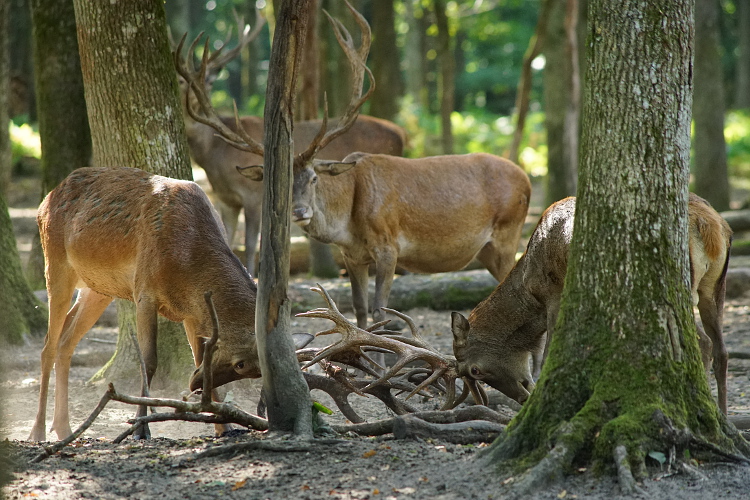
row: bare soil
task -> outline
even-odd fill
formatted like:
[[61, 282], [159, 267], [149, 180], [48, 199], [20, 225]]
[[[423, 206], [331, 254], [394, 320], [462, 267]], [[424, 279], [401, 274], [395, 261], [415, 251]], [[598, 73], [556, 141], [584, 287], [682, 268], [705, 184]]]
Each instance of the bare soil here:
[[[375, 438], [340, 436], [341, 444], [319, 444], [306, 451], [256, 451], [230, 456], [196, 459], [197, 453], [217, 445], [261, 439], [282, 441], [289, 438], [256, 432], [230, 437], [215, 438], [212, 425], [191, 423], [159, 423], [150, 425], [154, 439], [113, 444], [111, 440], [129, 426], [125, 421], [136, 413], [133, 407], [111, 402], [84, 436], [61, 453], [35, 465], [28, 462], [42, 450], [39, 444], [26, 441], [36, 413], [39, 384], [39, 356], [44, 340], [36, 338], [19, 347], [5, 347], [2, 353], [6, 371], [0, 380], [4, 398], [1, 406], [6, 418], [0, 434], [9, 439], [16, 465], [15, 480], [3, 490], [8, 498], [101, 499], [140, 498], [181, 499], [229, 498], [258, 499], [421, 499], [506, 498], [515, 479], [512, 473], [497, 471], [478, 464], [477, 456], [487, 444], [457, 445], [435, 440], [395, 440], [391, 435]], [[649, 497], [663, 499], [750, 498], [750, 468], [727, 464], [704, 464], [699, 468], [705, 477], [700, 480], [654, 466], [641, 485]], [[70, 403], [71, 423], [74, 428], [89, 415], [106, 389], [87, 381], [111, 357], [117, 333], [113, 327], [96, 326], [78, 346], [70, 378]], [[608, 499], [620, 495], [618, 486], [611, 476], [597, 477], [589, 470], [576, 470], [560, 484], [529, 497], [537, 499], [570, 498]], [[750, 354], [750, 299], [746, 297], [729, 300], [725, 308], [724, 328], [729, 352]], [[750, 359], [732, 358], [729, 365], [728, 394], [730, 414], [750, 415]], [[444, 353], [452, 352], [448, 312], [417, 309], [408, 311], [429, 341]], [[243, 410], [254, 411], [260, 390], [260, 381], [243, 381], [230, 384], [231, 397]], [[370, 421], [392, 416], [379, 400], [352, 396], [353, 407]], [[328, 321], [294, 318], [297, 330], [315, 332], [328, 328]], [[156, 387], [152, 395], [159, 397], [180, 397], [180, 389]], [[118, 390], [137, 394], [137, 380], [132, 384], [117, 382]], [[422, 409], [436, 409], [441, 401], [423, 400], [414, 403]], [[315, 392], [312, 397], [335, 409], [325, 394]], [[338, 410], [329, 421], [345, 422]], [[51, 422], [52, 401], [49, 401], [48, 418]], [[333, 341], [325, 337], [315, 342]]]

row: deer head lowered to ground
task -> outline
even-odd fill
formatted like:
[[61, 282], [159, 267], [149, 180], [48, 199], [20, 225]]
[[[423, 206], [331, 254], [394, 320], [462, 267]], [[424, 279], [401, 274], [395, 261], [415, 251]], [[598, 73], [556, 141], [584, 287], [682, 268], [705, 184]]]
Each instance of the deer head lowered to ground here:
[[[213, 128], [192, 115], [204, 116], [194, 94], [187, 91], [186, 79], [198, 83], [202, 81], [205, 94], [209, 95], [211, 83], [220, 69], [232, 59], [259, 34], [262, 22], [251, 31], [243, 28], [243, 21], [238, 19], [238, 32], [242, 33], [238, 45], [225, 51], [220, 49], [206, 57], [202, 76], [192, 68], [191, 59], [200, 37], [195, 39], [188, 50], [186, 59], [181, 61], [182, 43], [175, 51], [175, 60], [178, 71], [183, 77], [181, 83], [183, 109], [190, 152], [195, 162], [205, 170], [208, 179], [219, 201], [218, 206], [227, 231], [230, 245], [233, 239], [240, 210], [244, 210], [245, 224], [245, 263], [251, 273], [255, 272], [256, 247], [261, 224], [262, 184], [239, 174], [235, 166], [262, 164], [262, 158], [254, 152], [235, 148], [217, 136]], [[360, 116], [350, 127], [317, 153], [318, 158], [328, 160], [340, 160], [350, 153], [357, 151], [402, 155], [406, 139], [404, 130], [392, 122], [368, 116]], [[239, 119], [239, 128], [234, 117], [215, 116], [223, 125], [235, 133], [241, 129], [255, 141], [261, 142], [263, 138], [263, 117], [244, 116]], [[293, 137], [296, 153], [301, 153], [305, 145], [310, 144], [323, 124], [322, 119], [294, 122]]]
[[[534, 386], [529, 365], [529, 356], [545, 347], [543, 338], [546, 331], [548, 344], [557, 318], [568, 260], [569, 245], [572, 237], [576, 198], [567, 198], [552, 205], [545, 211], [531, 237], [526, 251], [507, 277], [490, 296], [473, 310], [468, 319], [456, 312], [452, 313], [452, 329], [454, 337], [454, 353], [458, 362], [459, 374], [488, 384], [519, 402], [525, 401]], [[731, 242], [731, 230], [726, 222], [706, 201], [691, 193], [688, 207], [689, 217], [689, 244], [691, 268], [691, 287], [693, 302], [698, 308], [704, 329], [697, 325], [703, 362], [707, 370], [713, 358], [713, 370], [717, 383], [719, 408], [726, 414], [727, 409], [726, 394], [727, 354], [723, 339], [722, 324], [726, 274]]]
[[[354, 125], [359, 109], [375, 87], [371, 74], [365, 64], [370, 42], [369, 28], [363, 18], [352, 9], [362, 30], [362, 46], [356, 49], [351, 39], [335, 21], [337, 39], [347, 54], [354, 74], [350, 105], [334, 129], [327, 130], [325, 117], [318, 133], [294, 160], [293, 201], [293, 219], [309, 236], [325, 243], [334, 243], [341, 249], [351, 279], [353, 300], [359, 327], [367, 326], [368, 310], [367, 287], [369, 263], [374, 263], [376, 268], [376, 289], [373, 309], [376, 322], [382, 318], [381, 308], [386, 306], [396, 264], [410, 271], [430, 273], [459, 270], [476, 257], [501, 281], [513, 265], [530, 198], [530, 182], [523, 170], [507, 160], [488, 154], [455, 155], [416, 159], [407, 159], [381, 154], [353, 153], [340, 162], [316, 160], [323, 148]], [[202, 115], [193, 117], [213, 127], [231, 144], [245, 151], [263, 155], [263, 146], [247, 134], [238, 133], [225, 126], [212, 109], [204, 88], [199, 84], [203, 70], [195, 78], [186, 70], [184, 75], [202, 108]], [[262, 180], [262, 167], [243, 168], [244, 175], [256, 180]], [[360, 96], [365, 72], [372, 82], [368, 92]]]
[[[38, 222], [46, 264], [45, 273], [49, 298], [49, 320], [48, 331], [41, 357], [41, 383], [38, 414], [30, 435], [30, 440], [43, 441], [46, 437], [46, 406], [50, 372], [55, 367], [55, 402], [53, 428], [61, 440], [71, 434], [68, 410], [68, 376], [74, 348], [115, 297], [136, 302], [137, 339], [146, 365], [147, 386], [157, 367], [156, 350], [157, 314], [183, 323], [196, 365], [200, 365], [203, 357], [203, 337], [210, 337], [212, 330], [211, 316], [202, 294], [211, 289], [221, 331], [212, 370], [215, 387], [240, 378], [260, 376], [254, 333], [256, 287], [251, 277], [226, 243], [218, 216], [203, 191], [193, 182], [170, 179], [133, 168], [83, 168], [75, 171], [50, 192], [39, 207]], [[77, 300], [71, 309], [70, 303], [76, 288], [81, 288]], [[141, 407], [137, 415], [145, 415], [146, 407]], [[148, 437], [147, 428], [139, 437]]]

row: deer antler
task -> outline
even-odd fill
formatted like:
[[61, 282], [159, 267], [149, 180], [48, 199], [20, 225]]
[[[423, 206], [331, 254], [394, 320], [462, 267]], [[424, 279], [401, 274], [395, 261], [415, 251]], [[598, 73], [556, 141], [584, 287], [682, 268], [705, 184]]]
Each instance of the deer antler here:
[[244, 18], [233, 9], [233, 14], [237, 26], [238, 34], [240, 37], [236, 46], [228, 50], [222, 54], [222, 52], [231, 40], [232, 34], [231, 26], [223, 44], [210, 56], [207, 69], [210, 71], [221, 68], [236, 57], [247, 45], [257, 38], [266, 22], [265, 18], [257, 8], [255, 11], [257, 23], [251, 32], [250, 25], [244, 24]]
[[[355, 47], [351, 35], [341, 22], [333, 18], [324, 10], [325, 14], [332, 26], [337, 40], [344, 52], [349, 62], [352, 74], [351, 88], [352, 94], [346, 110], [339, 120], [335, 128], [327, 131], [328, 115], [327, 100], [324, 95], [324, 115], [320, 130], [306, 150], [298, 155], [298, 159], [304, 164], [308, 162], [316, 156], [318, 152], [333, 140], [347, 131], [355, 122], [360, 109], [373, 92], [375, 88], [375, 79], [370, 69], [365, 65], [371, 44], [371, 33], [370, 28], [364, 17], [351, 6], [349, 2], [345, 2], [351, 12], [361, 31], [361, 43], [359, 48]], [[362, 96], [365, 72], [367, 74], [370, 84], [367, 92]]]
[[[424, 379], [407, 395], [406, 400], [441, 379], [445, 384], [446, 400], [444, 408], [453, 408], [466, 398], [468, 388], [474, 394], [477, 401], [484, 402], [486, 397], [475, 381], [465, 381], [463, 394], [456, 400], [456, 380], [458, 376], [458, 366], [454, 357], [442, 354], [425, 342], [418, 332], [416, 326], [410, 317], [392, 309], [384, 310], [405, 320], [411, 329], [413, 338], [406, 338], [385, 329], [383, 336], [372, 332], [388, 321], [378, 323], [365, 330], [358, 327], [343, 316], [330, 296], [319, 283], [313, 290], [321, 295], [329, 306], [298, 314], [297, 317], [314, 317], [328, 319], [334, 322], [334, 327], [316, 334], [321, 335], [336, 333], [343, 335], [341, 340], [321, 350], [301, 368], [305, 369], [324, 359], [342, 361], [350, 365], [348, 360], [364, 358], [375, 366], [378, 366], [362, 352], [362, 348], [373, 348], [398, 354], [399, 359], [384, 375], [360, 390], [365, 392], [382, 384], [398, 374], [409, 363], [416, 361], [424, 361], [430, 365], [431, 370]], [[410, 377], [411, 371], [405, 375]]]
[[[236, 104], [234, 102], [234, 110], [236, 130], [229, 128], [222, 120], [211, 104], [209, 95], [205, 86], [206, 76], [210, 66], [217, 66], [217, 61], [227, 61], [227, 57], [219, 57], [221, 49], [210, 55], [208, 38], [206, 38], [200, 68], [196, 70], [193, 61], [193, 56], [196, 47], [204, 33], [202, 32], [193, 40], [183, 61], [182, 52], [187, 34], [183, 35], [174, 53], [174, 62], [177, 72], [186, 81], [187, 87], [185, 95], [187, 113], [196, 121], [211, 127], [219, 133], [219, 137], [234, 147], [261, 156], [265, 153], [262, 145], [247, 134], [241, 124]], [[241, 50], [241, 43], [247, 43], [260, 32], [257, 26], [252, 32], [246, 32], [239, 45], [226, 54], [235, 54]], [[195, 97], [201, 112], [200, 113], [195, 109], [190, 97], [191, 91]]]

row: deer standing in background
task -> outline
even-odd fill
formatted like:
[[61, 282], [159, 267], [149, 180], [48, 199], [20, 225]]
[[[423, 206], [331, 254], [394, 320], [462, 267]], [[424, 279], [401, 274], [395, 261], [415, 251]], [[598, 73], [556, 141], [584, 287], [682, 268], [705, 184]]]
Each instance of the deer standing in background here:
[[[529, 356], [546, 348], [543, 338], [546, 331], [548, 345], [558, 316], [574, 222], [575, 198], [567, 198], [550, 206], [542, 216], [530, 240], [526, 251], [507, 277], [490, 296], [473, 310], [468, 319], [456, 312], [452, 313], [452, 328], [459, 375], [484, 382], [522, 404], [534, 386], [529, 366]], [[713, 358], [713, 369], [717, 384], [719, 406], [723, 414], [727, 412], [726, 386], [727, 368], [727, 354], [723, 339], [722, 324], [726, 274], [731, 243], [731, 230], [726, 222], [705, 200], [691, 193], [689, 199], [689, 242], [693, 304], [697, 305], [704, 329], [697, 325], [703, 361], [707, 371]]]
[[[220, 202], [218, 206], [231, 244], [233, 240], [240, 211], [244, 210], [245, 224], [245, 263], [250, 273], [256, 273], [256, 247], [261, 226], [262, 184], [239, 174], [235, 167], [262, 163], [262, 157], [257, 154], [235, 148], [217, 136], [213, 128], [191, 116], [191, 111], [198, 109], [199, 105], [187, 90], [186, 78], [180, 78], [184, 118], [191, 157], [205, 172], [214, 192]], [[318, 152], [317, 158], [329, 160], [340, 160], [350, 153], [357, 151], [388, 154], [402, 156], [406, 139], [405, 130], [389, 121], [368, 116], [361, 116], [345, 131]], [[245, 29], [237, 46], [225, 52], [220, 49], [211, 54], [205, 61], [203, 80], [206, 94], [210, 94], [211, 86], [221, 68], [238, 55], [245, 46], [258, 36], [263, 25], [262, 21], [252, 31]], [[296, 153], [301, 153], [305, 144], [311, 143], [323, 124], [322, 119], [294, 122], [293, 137]], [[263, 142], [263, 117], [243, 116], [238, 120], [245, 134], [255, 141]], [[236, 133], [238, 128], [234, 117], [217, 116], [224, 126]], [[199, 38], [196, 38], [188, 51], [188, 59], [192, 55]], [[238, 30], [242, 29], [243, 21], [238, 19]]]
[[[200, 366], [203, 358], [203, 338], [212, 336], [212, 320], [203, 296], [205, 291], [212, 290], [221, 333], [213, 360], [213, 378], [215, 387], [240, 378], [261, 377], [254, 334], [256, 286], [244, 267], [225, 242], [220, 220], [205, 194], [195, 183], [167, 178], [131, 168], [82, 168], [73, 172], [48, 194], [40, 206], [37, 217], [46, 264], [45, 272], [49, 302], [49, 324], [41, 359], [41, 382], [38, 412], [29, 440], [40, 441], [46, 440], [46, 407], [50, 373], [55, 368], [55, 407], [52, 427], [60, 440], [71, 435], [68, 408], [68, 380], [71, 358], [76, 346], [115, 297], [135, 301], [138, 344], [145, 360], [148, 386], [157, 367], [156, 348], [157, 314], [184, 324], [196, 366]], [[147, 438], [150, 432], [144, 425], [136, 434], [136, 438]], [[72, 309], [69, 304], [77, 287], [80, 292]], [[137, 416], [147, 415], [144, 406], [139, 408]]]
[[[365, 64], [370, 42], [370, 31], [364, 19], [349, 6], [362, 31], [362, 43], [360, 49], [355, 48], [348, 34], [342, 35], [341, 27], [336, 24], [336, 35], [352, 66], [352, 96], [347, 110], [333, 129], [327, 129], [327, 113], [318, 132], [306, 148], [295, 157], [293, 169], [293, 220], [310, 236], [324, 243], [334, 243], [341, 249], [351, 279], [353, 300], [359, 327], [364, 328], [368, 320], [367, 269], [370, 262], [376, 265], [376, 290], [373, 310], [377, 322], [382, 316], [381, 308], [386, 306], [396, 265], [415, 272], [441, 272], [462, 269], [476, 256], [501, 281], [513, 265], [530, 198], [530, 182], [523, 170], [511, 162], [489, 154], [458, 155], [416, 159], [406, 159], [383, 154], [353, 153], [342, 161], [322, 161], [318, 158], [321, 151], [355, 124], [359, 109], [374, 89], [372, 74]], [[201, 115], [188, 109], [194, 119], [214, 128], [232, 145], [244, 151], [262, 156], [264, 147], [249, 134], [227, 127], [211, 107], [208, 93], [203, 84], [208, 58], [206, 50], [200, 71], [190, 70], [185, 62], [175, 59], [178, 71], [190, 84], [188, 88], [201, 108]], [[262, 179], [263, 167], [253, 166], [243, 169], [243, 174], [257, 181]], [[365, 71], [371, 82], [368, 93], [361, 95]]]

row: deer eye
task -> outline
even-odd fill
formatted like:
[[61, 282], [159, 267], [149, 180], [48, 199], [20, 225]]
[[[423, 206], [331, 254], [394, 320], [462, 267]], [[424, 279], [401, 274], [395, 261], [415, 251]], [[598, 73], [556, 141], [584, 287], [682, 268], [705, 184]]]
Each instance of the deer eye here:
[[235, 370], [239, 371], [243, 370], [245, 366], [245, 362], [243, 361], [236, 363], [235, 367]]
[[471, 376], [475, 378], [479, 378], [481, 377], [481, 373], [480, 369], [476, 366], [472, 366], [470, 370], [470, 372]]
[[318, 176], [316, 174], [311, 180], [311, 184], [317, 184], [318, 180]]

